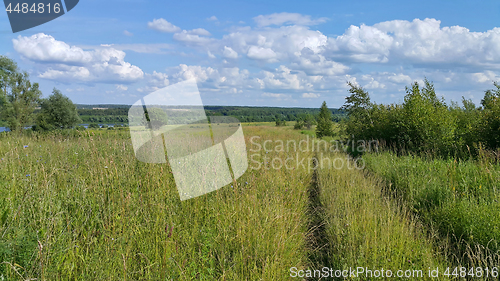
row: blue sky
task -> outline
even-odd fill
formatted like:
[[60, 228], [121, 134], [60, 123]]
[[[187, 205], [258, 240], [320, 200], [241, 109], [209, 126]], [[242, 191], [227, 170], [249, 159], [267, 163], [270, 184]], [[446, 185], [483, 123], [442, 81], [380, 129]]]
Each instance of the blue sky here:
[[131, 104], [152, 91], [195, 77], [205, 105], [228, 105], [318, 107], [324, 99], [330, 107], [341, 107], [347, 94], [346, 81], [351, 81], [365, 88], [376, 103], [402, 102], [405, 88], [414, 81], [422, 81], [425, 77], [434, 82], [437, 93], [449, 100], [460, 101], [463, 96], [479, 104], [485, 90], [492, 88], [492, 81], [500, 81], [500, 1], [298, 1], [201, 1], [81, 0], [77, 6], [64, 16], [37, 27], [13, 34], [6, 13], [0, 13], [0, 53], [14, 59], [21, 68], [30, 72], [32, 81], [39, 82], [45, 97], [49, 95], [55, 86], [76, 103], [93, 104]]

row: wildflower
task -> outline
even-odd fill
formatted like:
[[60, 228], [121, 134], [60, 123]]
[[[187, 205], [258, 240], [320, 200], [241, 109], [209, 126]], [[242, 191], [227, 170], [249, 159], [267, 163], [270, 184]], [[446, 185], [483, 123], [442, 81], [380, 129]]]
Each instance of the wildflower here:
[[[248, 184], [248, 182], [245, 182], [245, 184]], [[3, 160], [3, 159], [2, 158], [2, 160]]]
[[30, 177], [30, 174], [27, 174], [26, 177]]
[[23, 148], [28, 148], [28, 145], [24, 145]]
[[106, 166], [103, 168], [107, 169], [109, 167]]

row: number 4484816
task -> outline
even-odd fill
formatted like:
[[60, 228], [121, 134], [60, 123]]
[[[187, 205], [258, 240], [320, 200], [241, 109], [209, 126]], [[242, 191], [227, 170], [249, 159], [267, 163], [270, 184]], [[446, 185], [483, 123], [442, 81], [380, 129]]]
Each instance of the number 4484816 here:
[[59, 13], [61, 12], [61, 8], [59, 3], [55, 3], [52, 7], [50, 3], [49, 3], [45, 5], [44, 3], [33, 3], [31, 6], [27, 3], [17, 3], [12, 9], [12, 3], [9, 3], [6, 9], [7, 13], [15, 13], [13, 12], [22, 13]]
[[461, 278], [470, 277], [475, 277], [479, 278], [486, 277], [490, 277], [497, 278], [499, 275], [499, 271], [497, 267], [489, 268], [484, 268], [484, 269], [480, 267], [472, 268], [468, 269], [464, 267], [458, 267], [452, 268], [448, 267], [443, 274], [444, 276], [453, 277], [463, 277]]

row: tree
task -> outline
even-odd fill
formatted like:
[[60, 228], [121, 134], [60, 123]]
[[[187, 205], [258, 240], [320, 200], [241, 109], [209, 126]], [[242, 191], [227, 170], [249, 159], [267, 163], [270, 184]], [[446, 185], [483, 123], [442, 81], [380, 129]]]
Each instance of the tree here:
[[484, 108], [482, 115], [482, 120], [480, 126], [480, 134], [481, 138], [486, 144], [489, 148], [494, 149], [500, 147], [500, 83], [494, 81], [495, 90], [490, 90], [486, 91], [485, 96], [481, 102]]
[[76, 125], [82, 122], [78, 114], [76, 107], [70, 99], [62, 94], [58, 89], [54, 88], [51, 96], [47, 99], [43, 99], [41, 102], [41, 111], [37, 119], [37, 126], [44, 130], [60, 129], [64, 129], [71, 128]]
[[316, 135], [318, 138], [322, 138], [324, 136], [333, 136], [332, 125], [332, 115], [326, 104], [325, 100], [322, 104], [318, 118], [316, 130]]
[[4, 56], [0, 56], [0, 119], [5, 120], [7, 125], [11, 131], [18, 131], [29, 125], [31, 125], [34, 119], [34, 111], [39, 102], [41, 95], [38, 83], [31, 83], [29, 80], [29, 74], [26, 72], [19, 72], [17, 65], [14, 61]]
[[276, 114], [275, 116], [275, 120], [276, 126], [286, 126], [286, 121], [281, 119], [280, 115]]

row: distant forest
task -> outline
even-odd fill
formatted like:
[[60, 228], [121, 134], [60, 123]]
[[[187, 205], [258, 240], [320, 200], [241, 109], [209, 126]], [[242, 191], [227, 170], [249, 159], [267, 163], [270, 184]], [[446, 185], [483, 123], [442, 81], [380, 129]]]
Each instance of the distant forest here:
[[[278, 118], [285, 121], [296, 121], [298, 116], [305, 114], [310, 114], [316, 117], [319, 113], [319, 108], [292, 108], [270, 107], [255, 107], [233, 106], [205, 106], [206, 116], [229, 116], [237, 118], [241, 122], [274, 122]], [[128, 115], [129, 105], [109, 105], [105, 104], [95, 105], [85, 105], [77, 104], [78, 114], [84, 123], [128, 123]], [[346, 117], [345, 113], [338, 109], [329, 109], [332, 113], [332, 121], [337, 122]]]

